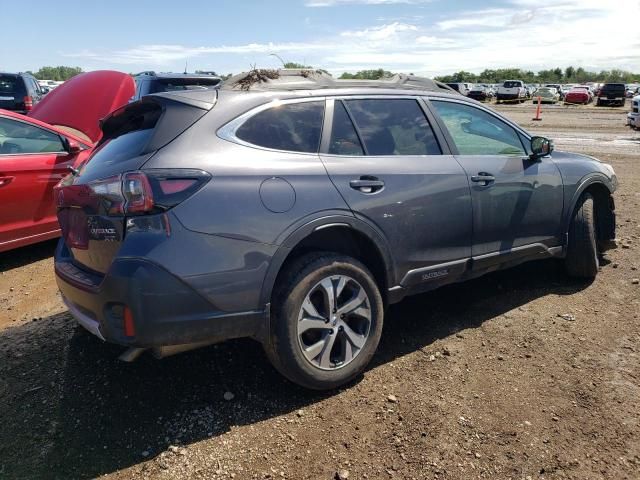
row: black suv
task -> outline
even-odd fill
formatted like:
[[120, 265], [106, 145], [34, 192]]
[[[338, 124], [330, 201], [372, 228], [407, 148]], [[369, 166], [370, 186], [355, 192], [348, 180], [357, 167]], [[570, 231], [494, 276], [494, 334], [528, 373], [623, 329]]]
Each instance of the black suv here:
[[146, 95], [157, 93], [188, 90], [194, 90], [211, 88], [216, 86], [222, 81], [219, 77], [209, 74], [169, 73], [156, 73], [151, 70], [146, 72], [142, 72], [134, 76], [136, 87], [136, 93], [132, 101], [138, 100]]
[[0, 108], [7, 110], [16, 111], [20, 113], [27, 113], [43, 98], [44, 94], [35, 77], [27, 73], [4, 73], [0, 72]]
[[597, 106], [604, 105], [624, 106], [626, 99], [626, 85], [623, 83], [605, 83], [598, 91], [596, 103]]

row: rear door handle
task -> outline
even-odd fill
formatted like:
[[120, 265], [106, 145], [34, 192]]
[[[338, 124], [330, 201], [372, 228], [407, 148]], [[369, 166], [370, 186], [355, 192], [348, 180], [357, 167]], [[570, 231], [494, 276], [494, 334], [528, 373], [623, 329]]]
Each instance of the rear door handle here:
[[384, 186], [384, 182], [376, 177], [364, 176], [359, 179], [350, 181], [350, 187], [363, 193], [374, 193], [381, 190]]
[[472, 182], [481, 183], [485, 186], [495, 181], [495, 177], [489, 173], [484, 172], [480, 172], [476, 175], [470, 177]]
[[2, 187], [6, 186], [12, 182], [15, 178], [14, 176], [0, 176], [0, 187]]

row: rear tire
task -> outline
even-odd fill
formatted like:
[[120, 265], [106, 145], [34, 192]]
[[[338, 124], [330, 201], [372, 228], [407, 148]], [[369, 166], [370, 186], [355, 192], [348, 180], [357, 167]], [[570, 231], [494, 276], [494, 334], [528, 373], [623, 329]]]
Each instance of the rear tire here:
[[594, 209], [594, 200], [591, 194], [585, 192], [579, 200], [569, 228], [569, 233], [567, 253], [565, 260], [565, 266], [568, 274], [573, 277], [593, 279], [597, 274], [599, 267], [595, 218]]
[[294, 261], [281, 276], [282, 280], [273, 297], [270, 337], [264, 346], [267, 356], [278, 371], [291, 381], [306, 388], [317, 390], [333, 389], [351, 381], [363, 372], [376, 351], [382, 331], [384, 311], [382, 298], [373, 276], [365, 266], [354, 258], [327, 252], [318, 252], [305, 255]]

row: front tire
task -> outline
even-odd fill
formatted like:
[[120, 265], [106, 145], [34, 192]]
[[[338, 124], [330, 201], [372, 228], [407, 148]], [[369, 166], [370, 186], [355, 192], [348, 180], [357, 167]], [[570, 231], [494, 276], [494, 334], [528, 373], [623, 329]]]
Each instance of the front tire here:
[[382, 298], [373, 276], [365, 266], [354, 258], [339, 254], [321, 252], [305, 255], [294, 261], [281, 276], [282, 281], [274, 295], [272, 309], [271, 334], [265, 348], [267, 355], [276, 369], [291, 381], [306, 388], [317, 390], [333, 389], [351, 381], [363, 372], [376, 351], [382, 331], [384, 311]]
[[581, 278], [593, 279], [598, 274], [599, 264], [594, 207], [594, 200], [591, 194], [585, 192], [579, 200], [570, 225], [568, 243], [567, 254], [565, 260], [565, 264], [567, 272], [570, 276]]

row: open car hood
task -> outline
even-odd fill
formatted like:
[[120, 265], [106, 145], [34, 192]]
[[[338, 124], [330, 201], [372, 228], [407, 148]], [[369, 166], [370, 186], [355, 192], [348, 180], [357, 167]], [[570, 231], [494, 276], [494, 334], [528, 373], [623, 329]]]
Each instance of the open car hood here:
[[121, 72], [104, 70], [80, 74], [72, 78], [50, 92], [39, 103], [35, 105], [29, 116], [84, 138], [84, 142], [97, 143], [100, 139], [102, 134], [99, 122], [112, 111], [128, 102], [135, 92], [135, 84], [130, 75]]

